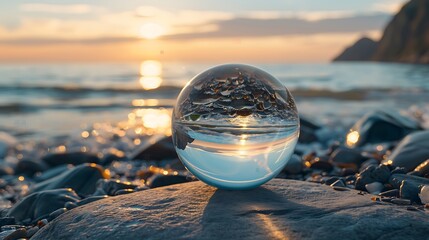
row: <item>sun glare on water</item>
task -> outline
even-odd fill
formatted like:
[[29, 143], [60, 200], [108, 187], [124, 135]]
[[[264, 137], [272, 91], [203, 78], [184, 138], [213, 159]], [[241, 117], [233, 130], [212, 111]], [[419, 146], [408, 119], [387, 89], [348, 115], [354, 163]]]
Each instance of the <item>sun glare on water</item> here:
[[162, 76], [162, 65], [160, 62], [152, 60], [148, 60], [141, 63], [140, 69], [140, 73], [141, 77], [140, 77], [139, 81], [143, 89], [148, 90], [155, 89], [159, 87], [161, 85], [162, 81], [161, 74]]

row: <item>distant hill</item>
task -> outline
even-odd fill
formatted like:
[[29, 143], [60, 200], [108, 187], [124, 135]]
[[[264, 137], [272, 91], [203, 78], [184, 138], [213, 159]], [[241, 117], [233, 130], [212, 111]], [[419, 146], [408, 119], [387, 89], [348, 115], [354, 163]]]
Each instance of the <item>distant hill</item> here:
[[375, 41], [366, 37], [362, 37], [364, 38], [359, 39], [355, 44], [345, 49], [340, 55], [336, 57], [333, 61], [366, 61], [371, 60], [374, 54], [377, 49], [378, 43]]
[[390, 22], [385, 29], [382, 38], [378, 43], [367, 38], [361, 39], [352, 46], [347, 49], [332, 61], [365, 61], [369, 60], [378, 61], [417, 63], [429, 64], [429, 0], [412, 0], [406, 3]]

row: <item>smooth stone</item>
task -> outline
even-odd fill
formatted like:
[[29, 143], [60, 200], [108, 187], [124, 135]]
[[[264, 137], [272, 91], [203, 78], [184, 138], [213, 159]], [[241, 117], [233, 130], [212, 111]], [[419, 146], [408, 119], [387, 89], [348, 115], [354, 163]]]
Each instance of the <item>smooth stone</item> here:
[[50, 179], [59, 175], [73, 168], [73, 165], [69, 164], [67, 165], [62, 165], [51, 168], [39, 174], [35, 174], [37, 175], [33, 178], [35, 182], [41, 182]]
[[17, 222], [21, 222], [26, 219], [37, 220], [47, 217], [50, 213], [64, 206], [66, 202], [76, 202], [80, 200], [80, 198], [73, 190], [69, 189], [57, 189], [53, 190], [50, 190], [38, 192], [32, 194], [26, 197], [12, 207], [8, 212], [8, 216], [14, 216]]
[[404, 138], [397, 146], [393, 151], [391, 155], [385, 160], [381, 163], [391, 165], [397, 167], [403, 167], [408, 172], [413, 170], [422, 163], [429, 158], [429, 131], [418, 131], [420, 132], [413, 133]]
[[389, 179], [389, 182], [394, 188], [399, 189], [402, 181], [405, 180], [412, 183], [416, 186], [425, 185], [429, 185], [429, 179], [417, 176], [410, 175], [404, 174], [392, 174]]
[[372, 144], [396, 141], [400, 140], [409, 133], [413, 131], [420, 130], [421, 128], [418, 122], [400, 114], [399, 112], [387, 110], [377, 110], [369, 113], [365, 115], [354, 124], [351, 131], [356, 131], [359, 135], [357, 142], [355, 144], [351, 144], [351, 147], [357, 147], [362, 146], [366, 144]]
[[27, 238], [31, 238], [39, 229], [39, 227], [37, 226], [33, 226], [35, 227], [30, 228], [27, 230], [27, 234], [26, 236]]
[[42, 162], [38, 162], [34, 160], [27, 159], [23, 159], [18, 162], [16, 167], [15, 170], [15, 174], [22, 174], [30, 176], [32, 176], [37, 173], [45, 171], [48, 167], [47, 165]]
[[49, 214], [49, 218], [48, 216], [49, 221], [52, 221], [54, 219], [67, 211], [67, 208], [60, 208], [56, 210]]
[[176, 184], [188, 182], [190, 181], [187, 176], [177, 175], [167, 175], [158, 174], [154, 175], [147, 180], [146, 185], [150, 187], [150, 188], [154, 188], [166, 186]]
[[386, 191], [380, 193], [379, 195], [385, 197], [399, 197], [399, 190], [397, 189], [394, 189]]
[[418, 186], [406, 180], [403, 180], [401, 183], [399, 191], [399, 194], [400, 198], [407, 199], [409, 199], [412, 203], [416, 203], [421, 204], [421, 201], [418, 194], [420, 190]]
[[12, 225], [16, 224], [15, 219], [14, 217], [1, 217], [0, 220], [0, 227], [2, 227], [6, 225]]
[[395, 167], [391, 172], [391, 174], [405, 174], [407, 173], [405, 169], [400, 167]]
[[122, 190], [117, 190], [119, 191], [115, 192], [115, 196], [127, 194], [133, 193], [135, 192], [134, 189], [120, 189]]
[[25, 228], [22, 228], [18, 229], [11, 233], [3, 239], [6, 240], [16, 240], [24, 238], [28, 237], [27, 236], [27, 230]]
[[380, 182], [374, 182], [372, 183], [366, 184], [365, 187], [368, 192], [372, 194], [379, 194], [384, 188], [384, 184]]
[[322, 179], [322, 183], [326, 185], [330, 185], [334, 183], [335, 182], [341, 178], [335, 176], [333, 177], [326, 177]]
[[60, 188], [71, 188], [78, 194], [83, 196], [87, 196], [93, 193], [96, 189], [96, 184], [99, 179], [109, 178], [109, 176], [104, 170], [101, 166], [94, 164], [82, 164], [71, 169], [57, 176], [36, 184], [32, 187], [30, 191], [35, 192]]
[[298, 140], [298, 142], [303, 143], [309, 143], [313, 142], [318, 141], [318, 138], [316, 132], [317, 130], [321, 129], [321, 126], [302, 116], [300, 116], [300, 132]]
[[95, 193], [93, 195], [106, 195], [112, 196], [116, 195], [116, 192], [123, 189], [133, 189], [137, 187], [137, 185], [132, 184], [128, 182], [121, 182], [120, 180], [106, 179], [99, 179], [97, 183], [97, 189]]
[[297, 174], [302, 172], [303, 168], [301, 157], [295, 154], [293, 154], [287, 163], [283, 170], [285, 172], [291, 174]]
[[374, 165], [370, 165], [370, 166], [366, 168], [366, 169], [359, 173], [357, 179], [356, 177], [355, 188], [358, 190], [366, 191], [364, 190], [366, 190], [365, 185], [366, 185], [376, 181], [375, 180], [372, 176], [372, 172], [374, 171], [375, 167]]
[[368, 167], [372, 165], [376, 166], [375, 167], [379, 165], [379, 161], [378, 161], [375, 159], [371, 158], [367, 160], [362, 163], [359, 169], [359, 172], [361, 172]]
[[280, 179], [273, 180], [256, 189], [244, 191], [236, 191], [218, 190], [199, 181], [149, 190], [100, 200], [66, 212], [41, 229], [33, 236], [32, 240], [57, 239], [181, 239], [330, 239], [342, 239], [346, 236], [350, 239], [426, 239], [429, 226], [426, 213], [410, 211], [403, 207], [381, 202], [373, 202], [366, 196], [359, 195], [356, 190], [336, 191], [329, 186], [299, 181]]
[[178, 158], [177, 154], [172, 141], [172, 137], [165, 137], [154, 144], [152, 145], [146, 145], [142, 144], [140, 148], [138, 148], [131, 154], [130, 159], [137, 160], [157, 160], [174, 159]]
[[104, 196], [94, 196], [86, 198], [77, 202], [76, 204], [79, 206], [80, 206], [93, 202], [103, 199], [110, 197], [106, 195], [102, 195]]
[[419, 196], [422, 203], [425, 204], [429, 203], [429, 185], [424, 185], [420, 190]]
[[423, 162], [414, 169], [414, 171], [418, 173], [419, 175], [424, 177], [428, 175], [429, 175], [429, 159]]
[[335, 186], [336, 187], [346, 187], [345, 182], [344, 184], [343, 180], [340, 179], [336, 181], [329, 186], [333, 187]]
[[374, 180], [383, 183], [387, 183], [391, 174], [390, 168], [387, 166], [382, 164], [378, 166], [372, 171], [371, 176]]
[[401, 199], [397, 198], [399, 199], [393, 199], [389, 202], [399, 205], [410, 205], [411, 203], [412, 202], [408, 199]]
[[43, 157], [42, 160], [44, 162], [52, 167], [61, 165], [65, 164], [69, 164], [78, 165], [86, 163], [99, 163], [100, 161], [99, 157], [97, 155], [83, 152], [66, 152], [64, 153], [57, 153], [49, 154]]
[[18, 142], [16, 138], [9, 134], [5, 132], [1, 132], [0, 130], [0, 158], [4, 158], [9, 150], [11, 148], [17, 144]]
[[336, 165], [340, 167], [344, 167], [347, 168], [347, 167], [356, 169], [360, 166], [363, 161], [367, 160], [367, 158], [363, 156], [362, 155], [359, 151], [353, 149], [339, 148], [333, 152], [330, 157], [330, 161]]
[[76, 203], [72, 202], [66, 202], [64, 206], [67, 210], [71, 210], [72, 209], [78, 207], [78, 205]]

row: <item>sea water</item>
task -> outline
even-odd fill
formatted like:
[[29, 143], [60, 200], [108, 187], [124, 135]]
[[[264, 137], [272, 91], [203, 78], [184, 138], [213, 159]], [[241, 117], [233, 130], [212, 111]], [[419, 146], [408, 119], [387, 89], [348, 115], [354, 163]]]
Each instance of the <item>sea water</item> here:
[[219, 188], [232, 189], [246, 189], [256, 187], [268, 181], [277, 175], [284, 167], [289, 160], [296, 144], [299, 133], [299, 125], [265, 125], [240, 127], [234, 126], [210, 125], [205, 125], [191, 122], [181, 121], [173, 123], [178, 137], [176, 139], [176, 150], [183, 164], [198, 178], [204, 181], [208, 184]]

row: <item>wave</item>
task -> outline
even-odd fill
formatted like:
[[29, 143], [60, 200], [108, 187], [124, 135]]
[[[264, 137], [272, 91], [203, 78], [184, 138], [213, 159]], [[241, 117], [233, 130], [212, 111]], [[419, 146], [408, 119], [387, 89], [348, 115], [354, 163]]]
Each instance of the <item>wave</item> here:
[[162, 86], [156, 89], [148, 90], [144, 90], [140, 88], [122, 88], [112, 87], [94, 88], [82, 86], [50, 86], [26, 85], [10, 86], [0, 85], [0, 92], [23, 91], [35, 91], [63, 93], [123, 93], [136, 93], [149, 92], [172, 91], [180, 91], [181, 87], [173, 86]]

